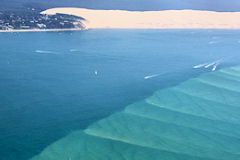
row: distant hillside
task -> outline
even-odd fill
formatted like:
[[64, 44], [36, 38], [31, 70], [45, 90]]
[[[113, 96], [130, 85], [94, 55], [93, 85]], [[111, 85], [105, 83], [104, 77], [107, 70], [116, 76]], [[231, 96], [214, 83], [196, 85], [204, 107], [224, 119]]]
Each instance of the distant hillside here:
[[43, 0], [39, 1], [33, 0], [1, 0], [0, 10], [19, 9], [26, 9], [32, 6], [43, 9], [51, 8], [56, 7], [77, 7], [93, 9], [111, 9], [132, 10], [136, 10], [140, 11], [147, 10], [170, 10], [189, 9], [200, 10], [223, 11], [240, 11], [240, 0]]

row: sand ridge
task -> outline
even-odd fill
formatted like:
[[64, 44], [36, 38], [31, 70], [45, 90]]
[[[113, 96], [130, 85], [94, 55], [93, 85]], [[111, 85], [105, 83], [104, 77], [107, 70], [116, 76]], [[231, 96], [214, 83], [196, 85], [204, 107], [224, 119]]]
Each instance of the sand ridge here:
[[74, 15], [83, 17], [86, 21], [82, 23], [88, 28], [122, 28], [151, 29], [172, 29], [176, 28], [188, 29], [240, 29], [240, 12], [220, 12], [210, 11], [188, 10], [176, 10], [154, 11], [135, 11], [113, 10], [95, 10], [80, 8], [51, 8], [40, 13], [44, 14], [48, 14], [50, 15], [58, 13]]

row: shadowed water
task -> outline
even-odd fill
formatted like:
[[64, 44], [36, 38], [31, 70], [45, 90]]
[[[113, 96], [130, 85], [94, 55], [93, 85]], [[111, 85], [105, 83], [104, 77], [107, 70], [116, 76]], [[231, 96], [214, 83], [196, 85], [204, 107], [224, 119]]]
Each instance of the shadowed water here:
[[240, 92], [240, 67], [236, 66], [205, 74], [182, 83], [176, 86], [157, 91], [151, 96], [142, 101], [133, 104], [128, 106], [121, 112], [116, 113], [91, 125], [85, 130], [74, 132], [49, 146], [40, 154], [31, 160], [54, 159], [63, 160], [68, 159], [75, 160], [79, 159], [90, 160], [113, 160], [144, 160], [148, 159], [185, 160], [240, 160]]

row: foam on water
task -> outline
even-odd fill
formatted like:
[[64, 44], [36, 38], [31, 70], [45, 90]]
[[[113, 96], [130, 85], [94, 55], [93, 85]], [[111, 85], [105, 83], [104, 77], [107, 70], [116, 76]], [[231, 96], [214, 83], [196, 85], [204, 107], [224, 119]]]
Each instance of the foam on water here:
[[236, 66], [205, 74], [170, 88], [160, 90], [144, 100], [128, 106], [122, 111], [114, 114], [93, 124], [86, 129], [81, 131], [76, 131], [63, 138], [49, 146], [38, 155], [32, 158], [32, 160], [42, 160], [53, 159], [64, 160], [69, 159], [76, 160], [80, 159], [89, 160], [149, 160], [147, 159], [156, 160], [160, 159], [167, 160], [240, 160], [240, 104], [240, 67]]

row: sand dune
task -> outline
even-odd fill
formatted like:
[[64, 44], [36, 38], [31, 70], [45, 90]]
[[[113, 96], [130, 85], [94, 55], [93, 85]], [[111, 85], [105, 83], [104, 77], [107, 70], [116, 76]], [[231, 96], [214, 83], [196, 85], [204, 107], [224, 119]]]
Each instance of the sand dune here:
[[94, 10], [79, 8], [53, 8], [42, 12], [42, 14], [54, 14], [58, 13], [75, 15], [80, 16], [87, 20], [83, 22], [86, 28], [152, 28], [150, 29], [159, 28], [184, 28], [188, 29], [192, 28], [209, 29], [211, 28], [216, 29], [240, 29], [240, 12], [219, 12], [209, 11], [187, 10], [178, 10], [156, 11], [133, 11], [111, 10]]

